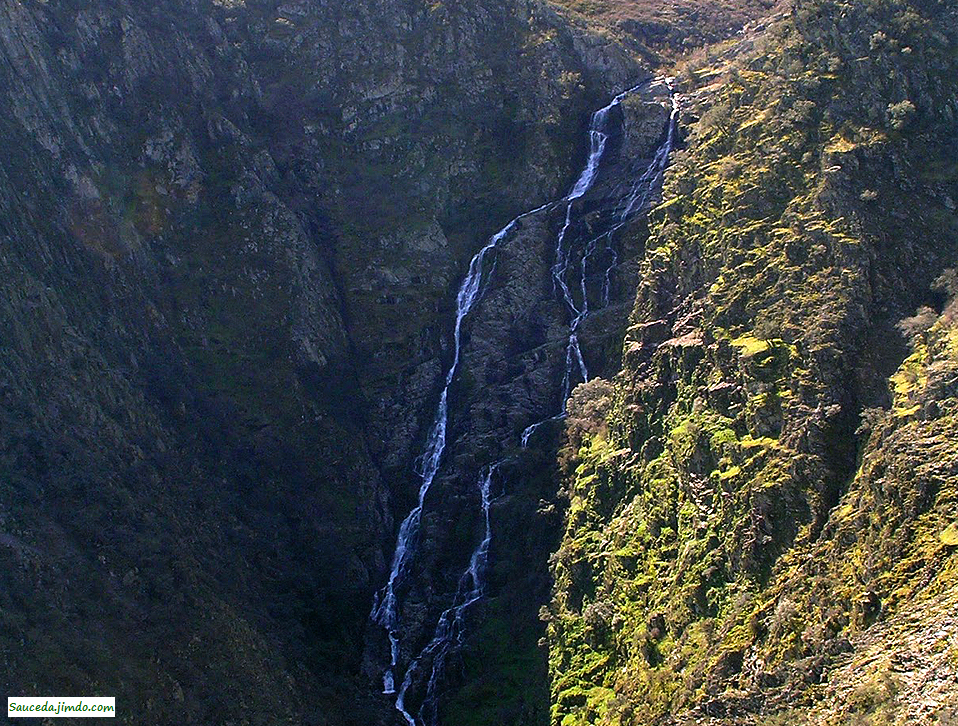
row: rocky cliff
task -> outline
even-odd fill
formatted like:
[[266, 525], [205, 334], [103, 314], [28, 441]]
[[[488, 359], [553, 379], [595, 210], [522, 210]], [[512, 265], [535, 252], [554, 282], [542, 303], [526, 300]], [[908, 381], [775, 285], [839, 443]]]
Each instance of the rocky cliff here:
[[[405, 693], [420, 722], [452, 724], [644, 724], [712, 718], [715, 723], [945, 723], [956, 704], [956, 322], [956, 20], [954, 3], [930, 0], [802, 0], [680, 64], [682, 149], [672, 153], [663, 202], [651, 216], [619, 214], [668, 137], [670, 92], [652, 73], [694, 46], [723, 39], [769, 8], [766, 2], [603, 2], [334, 0], [0, 0], [0, 290], [0, 683], [8, 694], [114, 694], [128, 724], [405, 724], [381, 678], [391, 657], [388, 633], [368, 618], [375, 593], [387, 581], [399, 524], [415, 504], [423, 454], [452, 359], [443, 457], [400, 592], [397, 676], [421, 668]], [[429, 647], [455, 608], [485, 532], [491, 536], [483, 576], [442, 660]], [[480, 292], [453, 350], [457, 291], [476, 252], [515, 219], [479, 270]], [[571, 193], [600, 132], [601, 164], [580, 197]]]
[[408, 507], [412, 468], [442, 364], [451, 289], [473, 251], [504, 217], [559, 193], [584, 155], [581, 132], [593, 104], [638, 74], [638, 67], [609, 42], [570, 27], [547, 7], [535, 3], [273, 2], [77, 2], [9, 0], [0, 4], [0, 83], [7, 101], [0, 115], [5, 144], [0, 152], [0, 301], [0, 542], [4, 662], [0, 676], [6, 693], [116, 693], [130, 723], [371, 723], [390, 709], [360, 669], [368, 610], [391, 555], [394, 522]]
[[827, 724], [950, 723], [958, 704], [955, 517], [958, 452], [955, 447], [954, 266], [958, 257], [956, 146], [955, 4], [934, 2], [812, 2], [797, 2], [769, 23], [689, 64], [683, 76], [689, 92], [687, 149], [675, 157], [663, 204], [655, 211], [619, 375], [581, 387], [573, 395], [563, 461], [566, 478], [565, 538], [552, 561], [555, 597], [541, 615], [548, 624], [554, 724], [749, 723]]

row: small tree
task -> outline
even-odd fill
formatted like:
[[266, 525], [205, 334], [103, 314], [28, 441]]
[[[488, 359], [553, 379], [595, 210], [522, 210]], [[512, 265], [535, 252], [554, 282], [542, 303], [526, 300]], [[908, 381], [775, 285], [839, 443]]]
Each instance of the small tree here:
[[946, 322], [950, 322], [958, 311], [958, 271], [952, 268], [948, 268], [933, 282], [933, 288], [945, 294], [947, 302], [942, 316]]
[[951, 268], [944, 271], [933, 283], [933, 288], [942, 292], [947, 296], [950, 301], [958, 297], [958, 270]]
[[775, 320], [769, 317], [764, 317], [758, 321], [754, 327], [753, 332], [754, 336], [771, 346], [782, 337], [782, 330], [780, 324]]
[[569, 401], [566, 429], [569, 440], [575, 451], [586, 438], [597, 435], [604, 436], [607, 431], [607, 423], [614, 401], [614, 388], [610, 382], [600, 378], [596, 378], [575, 388]]
[[914, 316], [901, 320], [897, 325], [898, 329], [903, 333], [912, 348], [927, 341], [927, 336], [929, 331], [935, 323], [938, 317], [935, 311], [931, 308], [927, 306], [921, 306]]

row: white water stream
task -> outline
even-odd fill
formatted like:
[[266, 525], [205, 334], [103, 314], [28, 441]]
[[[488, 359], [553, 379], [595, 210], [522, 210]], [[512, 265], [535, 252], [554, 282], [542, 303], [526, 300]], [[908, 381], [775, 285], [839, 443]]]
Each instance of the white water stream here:
[[[484, 269], [487, 259], [505, 237], [512, 232], [521, 219], [545, 209], [546, 205], [517, 217], [491, 238], [487, 244], [472, 258], [468, 272], [458, 292], [454, 337], [453, 360], [447, 372], [433, 424], [429, 432], [424, 453], [420, 458], [418, 474], [421, 479], [417, 504], [401, 524], [387, 584], [377, 593], [371, 615], [372, 619], [386, 629], [390, 643], [391, 659], [383, 678], [384, 694], [395, 694], [395, 670], [399, 659], [401, 635], [399, 617], [400, 603], [397, 591], [416, 546], [426, 497], [439, 469], [447, 442], [448, 396], [460, 362], [461, 350], [462, 323], [480, 297]], [[396, 706], [409, 719], [401, 707], [400, 697]]]
[[546, 423], [564, 418], [566, 405], [575, 381], [588, 382], [590, 377], [578, 339], [578, 328], [590, 313], [588, 286], [588, 265], [598, 248], [599, 242], [604, 240], [607, 265], [604, 271], [600, 307], [604, 308], [609, 305], [612, 275], [618, 261], [614, 243], [614, 235], [638, 215], [647, 212], [661, 186], [670, 155], [674, 147], [680, 110], [680, 99], [674, 91], [672, 79], [659, 79], [652, 84], [663, 84], [668, 88], [671, 108], [664, 139], [644, 172], [614, 204], [612, 222], [609, 228], [580, 247], [583, 253], [579, 261], [579, 276], [577, 288], [582, 298], [577, 304], [568, 281], [569, 270], [573, 267], [569, 237], [575, 221], [575, 202], [592, 188], [605, 151], [608, 139], [607, 124], [610, 110], [637, 89], [633, 88], [616, 97], [610, 104], [594, 114], [590, 126], [591, 150], [588, 162], [570, 194], [563, 200], [566, 204], [565, 221], [557, 237], [555, 257], [552, 273], [555, 287], [559, 291], [570, 319], [565, 368], [561, 390], [561, 407], [560, 413], [526, 427], [521, 436], [521, 446], [526, 448], [532, 435]]
[[[482, 597], [492, 535], [490, 513], [493, 480], [502, 462], [485, 467], [477, 479], [484, 523], [484, 535], [472, 555], [468, 567], [462, 575], [452, 605], [441, 614], [431, 640], [407, 668], [397, 692], [396, 681], [401, 652], [400, 589], [417, 546], [426, 497], [438, 473], [446, 446], [449, 414], [449, 393], [460, 364], [463, 322], [482, 295], [485, 270], [495, 264], [488, 261], [502, 241], [515, 230], [521, 219], [565, 204], [565, 220], [556, 240], [556, 257], [551, 273], [570, 319], [562, 393], [562, 412], [527, 428], [520, 437], [524, 449], [533, 433], [542, 425], [565, 416], [565, 404], [575, 379], [590, 380], [577, 335], [578, 327], [590, 312], [586, 278], [588, 261], [595, 253], [600, 240], [605, 239], [609, 265], [605, 272], [601, 305], [608, 305], [609, 287], [616, 258], [611, 236], [638, 213], [646, 211], [661, 180], [673, 145], [678, 114], [678, 102], [668, 81], [672, 107], [667, 133], [650, 166], [622, 198], [616, 199], [612, 227], [582, 247], [578, 285], [582, 301], [577, 305], [567, 280], [573, 260], [570, 233], [576, 221], [577, 202], [593, 188], [610, 138], [609, 122], [612, 110], [641, 86], [626, 90], [592, 115], [589, 130], [590, 150], [585, 166], [567, 196], [518, 216], [494, 235], [472, 259], [457, 295], [453, 355], [417, 472], [421, 480], [417, 503], [400, 526], [388, 581], [375, 597], [371, 618], [386, 630], [390, 645], [390, 663], [383, 676], [384, 693], [396, 696], [395, 707], [409, 726], [435, 726], [440, 683], [451, 650], [462, 645], [465, 612]], [[407, 708], [406, 697], [411, 687], [426, 676], [424, 698], [416, 718]]]

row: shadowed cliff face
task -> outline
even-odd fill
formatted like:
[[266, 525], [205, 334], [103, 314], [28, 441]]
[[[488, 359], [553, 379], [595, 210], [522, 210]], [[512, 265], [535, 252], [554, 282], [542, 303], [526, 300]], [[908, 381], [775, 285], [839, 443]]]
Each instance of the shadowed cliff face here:
[[[493, 237], [494, 245], [474, 261], [470, 271], [483, 270], [476, 300], [463, 322], [458, 349], [449, 355], [457, 365], [421, 466], [426, 497], [403, 526], [390, 585], [377, 602], [375, 618], [383, 628], [372, 633], [370, 653], [376, 673], [382, 673], [388, 630], [396, 651], [386, 677], [386, 686], [397, 690], [398, 707], [420, 723], [541, 723], [546, 719], [545, 654], [537, 643], [542, 633], [536, 613], [548, 590], [547, 556], [553, 547], [557, 521], [540, 507], [554, 496], [548, 457], [522, 449], [523, 431], [542, 421], [533, 446], [548, 449], [563, 402], [566, 375], [580, 376], [578, 363], [570, 359], [570, 336], [574, 331], [587, 369], [598, 372], [614, 364], [609, 341], [622, 339], [623, 302], [634, 287], [632, 260], [642, 235], [603, 234], [626, 218], [631, 220], [645, 212], [642, 202], [625, 211], [638, 180], [647, 179], [649, 196], [657, 191], [658, 174], [645, 174], [657, 149], [669, 139], [670, 95], [666, 82], [645, 83], [593, 116], [593, 129], [599, 118], [605, 139], [589, 190], [573, 200], [564, 198], [515, 218]], [[491, 484], [491, 562], [480, 574], [474, 595], [463, 598], [463, 575], [483, 537], [484, 515], [480, 494], [490, 466], [494, 469]], [[564, 278], [583, 320], [577, 329], [555, 278], [559, 238], [569, 267]], [[432, 467], [439, 440], [444, 454], [438, 473]], [[472, 601], [457, 614], [450, 612], [466, 599]], [[468, 589], [478, 579], [469, 574]]]
[[404, 512], [412, 492], [412, 461], [438, 381], [452, 290], [469, 256], [502, 219], [565, 187], [582, 155], [581, 132], [591, 105], [638, 72], [617, 49], [563, 23], [537, 3], [486, 3], [50, 2], [0, 2], [0, 85], [7, 101], [0, 113], [0, 402], [0, 537], [3, 662], [0, 679], [8, 693], [115, 693], [143, 723], [301, 722], [371, 723], [382, 705], [359, 669], [365, 618], [390, 556], [395, 512]]
[[[421, 539], [402, 592], [400, 667], [427, 651], [483, 541], [484, 573], [431, 702], [428, 678], [411, 686], [408, 701], [451, 725], [657, 723], [681, 718], [828, 724], [950, 717], [955, 691], [955, 279], [941, 272], [956, 263], [955, 8], [936, 0], [803, 1], [733, 44], [688, 63], [681, 82], [688, 134], [649, 227], [637, 218], [589, 262], [612, 276], [593, 271], [570, 296], [604, 300], [574, 330], [583, 369], [604, 377], [574, 391], [567, 420], [538, 428], [529, 450], [519, 446], [527, 426], [562, 412], [573, 319], [554, 274], [561, 231], [572, 220], [577, 245], [607, 224], [616, 190], [646, 169], [668, 119], [668, 94], [648, 87], [610, 109], [607, 158], [587, 195], [523, 216], [495, 250], [455, 352], [451, 345], [457, 290], [477, 249], [516, 215], [568, 194], [589, 153], [590, 114], [651, 73], [583, 20], [614, 25], [640, 59], [664, 56], [687, 39], [719, 38], [765, 3], [714, 3], [699, 30], [695, 3], [564, 2], [565, 16], [531, 0], [301, 2], [0, 0], [0, 509], [0, 683], [8, 693], [115, 693], [129, 723], [403, 724], [380, 685], [390, 645], [368, 618], [375, 591], [387, 581], [398, 523], [416, 503], [416, 458], [424, 449], [453, 353], [462, 354], [449, 393], [447, 449], [422, 519]], [[565, 429], [558, 465], [550, 451]]]

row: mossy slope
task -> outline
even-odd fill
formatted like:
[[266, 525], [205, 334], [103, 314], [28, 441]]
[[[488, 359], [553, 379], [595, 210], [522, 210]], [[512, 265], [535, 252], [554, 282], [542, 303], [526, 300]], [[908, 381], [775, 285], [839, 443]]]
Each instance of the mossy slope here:
[[[933, 283], [958, 257], [955, 145], [956, 16], [953, 4], [930, 2], [815, 2], [799, 2], [763, 32], [690, 65], [685, 72], [691, 127], [686, 151], [676, 156], [663, 204], [656, 212], [621, 372], [612, 385], [595, 381], [575, 396], [569, 429], [566, 536], [554, 558], [555, 594], [548, 613], [554, 724], [650, 724], [692, 713], [734, 723], [782, 711], [785, 724], [814, 719], [891, 718], [902, 691], [876, 686], [875, 695], [852, 704], [856, 690], [839, 685], [855, 668], [845, 667], [884, 636], [888, 652], [937, 629], [943, 610], [928, 605], [954, 598], [956, 557], [946, 532], [957, 513], [953, 313]], [[895, 326], [924, 303], [937, 310], [908, 325], [912, 348]], [[953, 705], [954, 695], [944, 691], [929, 702], [923, 716]], [[595, 415], [594, 399], [613, 399], [609, 414]], [[818, 683], [836, 673], [829, 696]]]

